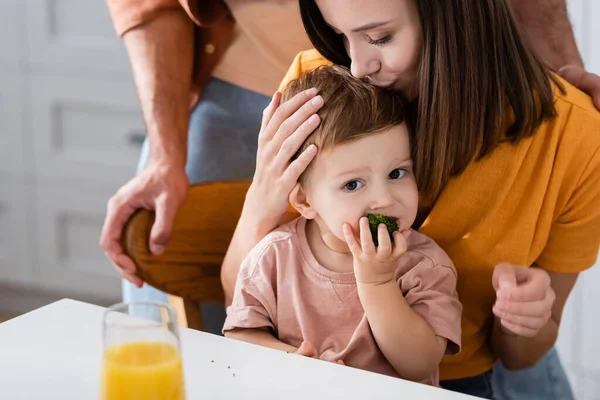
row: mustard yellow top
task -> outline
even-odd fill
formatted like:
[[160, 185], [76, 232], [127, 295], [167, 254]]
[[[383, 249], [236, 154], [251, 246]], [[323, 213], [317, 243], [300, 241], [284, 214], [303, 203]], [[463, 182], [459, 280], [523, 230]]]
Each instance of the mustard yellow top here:
[[[575, 273], [591, 267], [598, 256], [600, 240], [600, 113], [594, 107], [589, 97], [565, 81], [561, 81], [567, 90], [565, 95], [555, 90], [556, 118], [540, 126], [534, 136], [522, 140], [516, 145], [502, 143], [485, 159], [473, 163], [459, 176], [452, 178], [419, 231], [435, 240], [453, 260], [458, 272], [458, 295], [463, 304], [462, 329], [462, 352], [458, 355], [444, 357], [440, 369], [440, 378], [444, 380], [474, 376], [491, 369], [496, 359], [490, 344], [493, 321], [492, 307], [495, 301], [492, 279], [493, 268], [502, 261], [524, 266], [536, 265], [549, 271], [564, 273]], [[299, 53], [288, 72], [281, 87], [304, 72], [329, 62], [314, 50]]]

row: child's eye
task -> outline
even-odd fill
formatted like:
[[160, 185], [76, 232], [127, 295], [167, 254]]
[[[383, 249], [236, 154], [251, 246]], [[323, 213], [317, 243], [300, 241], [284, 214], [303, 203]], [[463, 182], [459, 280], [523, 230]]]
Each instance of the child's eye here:
[[354, 191], [364, 186], [363, 183], [357, 180], [347, 182], [344, 186], [343, 189], [347, 191]]
[[392, 179], [399, 179], [405, 176], [406, 172], [407, 172], [406, 170], [401, 168], [397, 168], [397, 169], [392, 170], [389, 175], [389, 178]]

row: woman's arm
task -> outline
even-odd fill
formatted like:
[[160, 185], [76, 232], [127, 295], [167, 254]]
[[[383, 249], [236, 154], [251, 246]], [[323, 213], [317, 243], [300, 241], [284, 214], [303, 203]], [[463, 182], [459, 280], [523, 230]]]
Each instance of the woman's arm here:
[[221, 279], [225, 294], [226, 305], [231, 305], [236, 279], [241, 263], [252, 247], [279, 224], [289, 206], [289, 194], [297, 183], [298, 178], [316, 154], [316, 148], [310, 145], [298, 158], [291, 162], [293, 156], [301, 146], [307, 137], [319, 124], [319, 119], [316, 113], [324, 103], [316, 90], [310, 89], [298, 94], [280, 106], [281, 93], [276, 93], [268, 107], [264, 111], [262, 124], [258, 140], [257, 163], [255, 174], [247, 195], [242, 213], [221, 269]]
[[[513, 370], [526, 369], [535, 365], [555, 344], [557, 337], [563, 310], [569, 294], [574, 286], [578, 277], [578, 273], [559, 273], [549, 272], [550, 287], [554, 294], [554, 302], [552, 306], [550, 317], [534, 336], [528, 337], [527, 327], [535, 328], [535, 319], [526, 315], [537, 314], [535, 308], [542, 308], [544, 300], [538, 300], [538, 307], [532, 302], [526, 303], [516, 302], [507, 309], [505, 315], [514, 315], [506, 317], [504, 321], [509, 321], [511, 329], [503, 325], [500, 318], [496, 315], [492, 337], [492, 345], [495, 352], [507, 369]], [[539, 278], [531, 278], [527, 283], [525, 279], [523, 284], [531, 284], [532, 292], [538, 291], [545, 286], [541, 284], [534, 284]], [[531, 267], [523, 272], [531, 272], [537, 268]]]

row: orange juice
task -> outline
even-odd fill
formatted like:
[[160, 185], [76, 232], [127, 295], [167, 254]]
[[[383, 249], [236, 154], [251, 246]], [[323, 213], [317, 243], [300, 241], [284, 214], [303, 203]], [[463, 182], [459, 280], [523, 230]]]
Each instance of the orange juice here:
[[156, 342], [135, 342], [112, 347], [106, 350], [103, 359], [102, 386], [102, 400], [134, 400], [138, 399], [151, 400], [181, 400], [185, 399], [184, 383], [181, 358], [176, 348], [169, 344]]

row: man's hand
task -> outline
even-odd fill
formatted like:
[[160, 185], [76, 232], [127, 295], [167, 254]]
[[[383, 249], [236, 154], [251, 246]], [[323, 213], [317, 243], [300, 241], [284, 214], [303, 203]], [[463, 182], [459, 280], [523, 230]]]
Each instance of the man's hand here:
[[586, 71], [583, 67], [574, 65], [566, 65], [558, 70], [559, 74], [566, 80], [574, 86], [591, 96], [596, 107], [600, 110], [600, 76]]
[[393, 232], [394, 245], [392, 245], [387, 228], [383, 223], [378, 226], [378, 247], [374, 245], [367, 217], [362, 217], [359, 222], [359, 231], [360, 241], [355, 236], [349, 223], [344, 224], [343, 229], [346, 241], [353, 256], [354, 271], [357, 282], [369, 284], [381, 284], [392, 280], [400, 258], [407, 251], [407, 245], [406, 240], [410, 234], [410, 230], [406, 230], [401, 233], [398, 231]]
[[138, 287], [142, 286], [143, 282], [136, 274], [136, 265], [124, 252], [121, 242], [124, 226], [133, 213], [138, 209], [142, 208], [156, 212], [156, 218], [151, 231], [150, 242], [150, 251], [157, 256], [163, 253], [170, 237], [175, 216], [185, 200], [189, 186], [188, 179], [181, 165], [171, 166], [161, 163], [154, 163], [150, 162], [142, 172], [123, 186], [119, 190], [107, 203], [107, 213], [100, 240], [100, 245], [119, 273], [126, 279]]
[[543, 328], [551, 317], [553, 305], [556, 297], [551, 285], [551, 280], [548, 273], [541, 269], [533, 267], [518, 267], [503, 263], [495, 267], [492, 279], [492, 283], [497, 295], [497, 299], [492, 311], [500, 320], [503, 328], [518, 336], [533, 337]]

